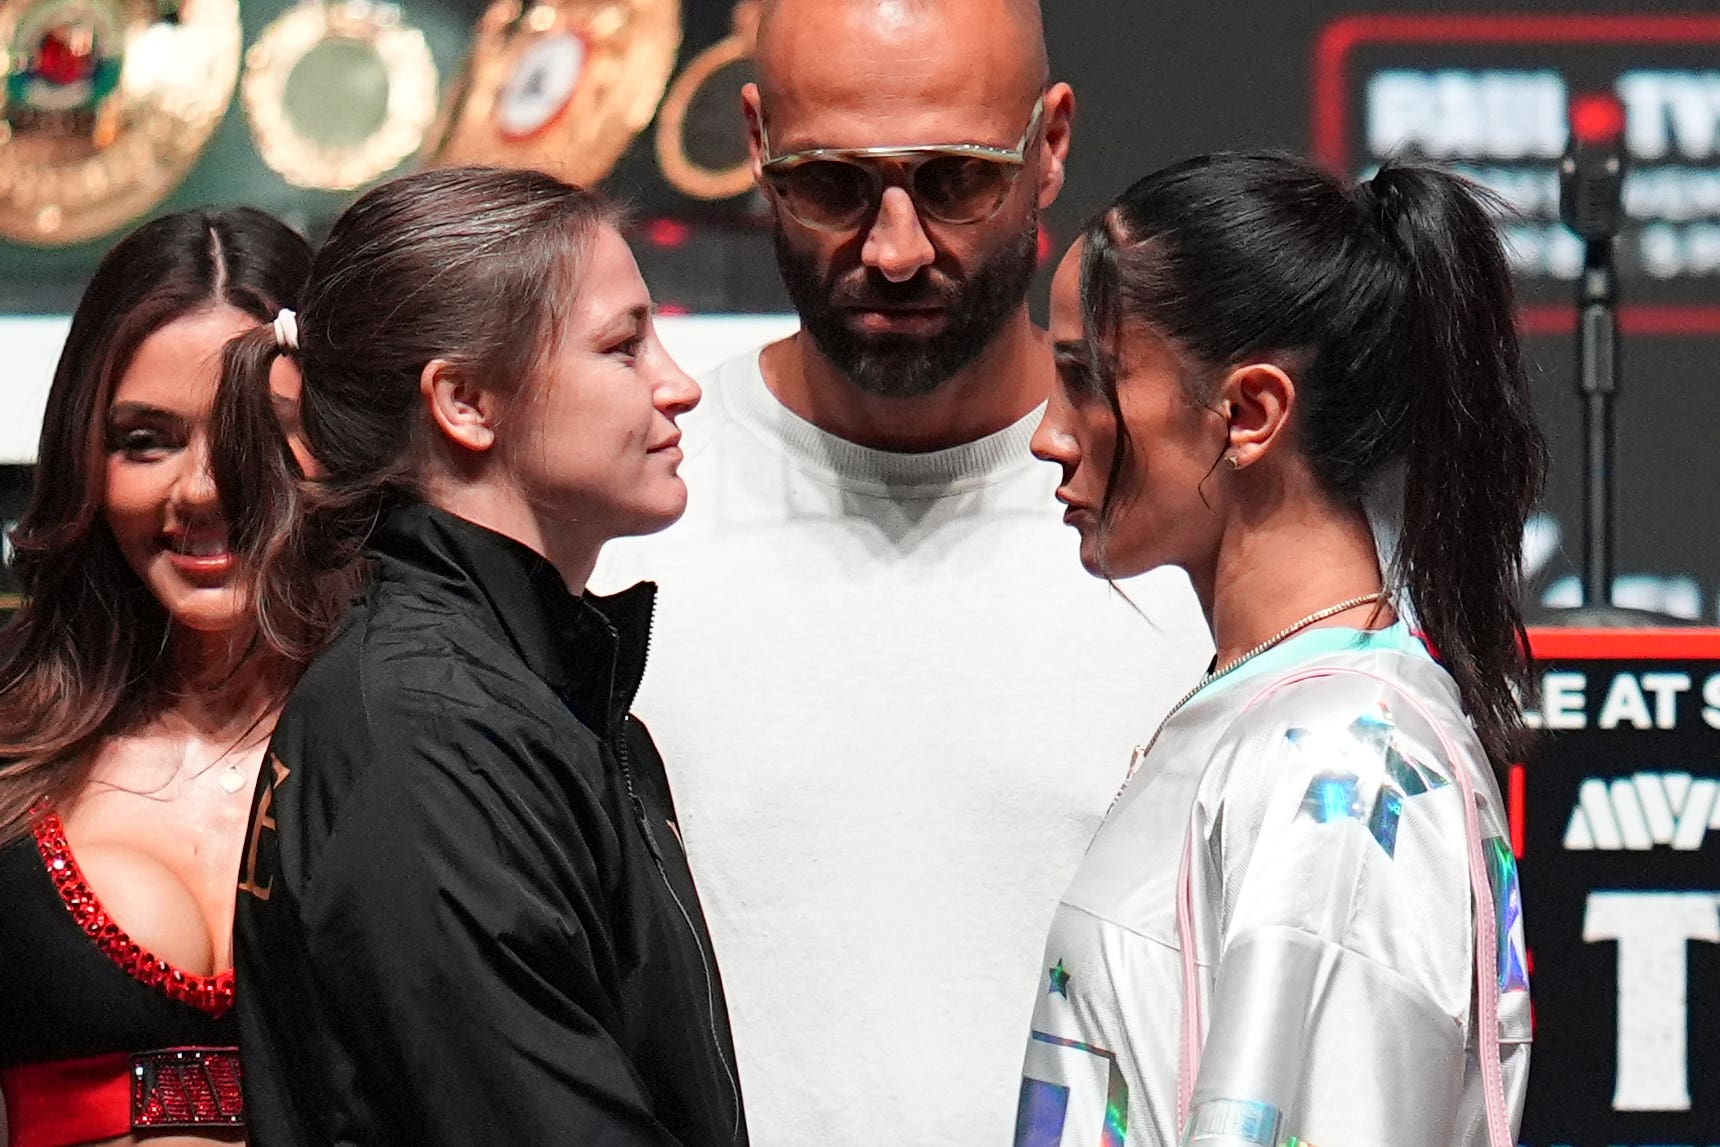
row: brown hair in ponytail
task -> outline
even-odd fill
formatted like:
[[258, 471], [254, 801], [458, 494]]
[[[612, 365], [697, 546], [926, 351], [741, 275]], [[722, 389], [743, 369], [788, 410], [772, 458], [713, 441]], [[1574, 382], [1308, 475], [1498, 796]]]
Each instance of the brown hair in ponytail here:
[[[611, 212], [592, 194], [540, 172], [451, 167], [419, 173], [378, 186], [341, 215], [315, 260], [297, 314], [297, 348], [283, 353], [271, 329], [261, 328], [228, 344], [217, 406], [214, 467], [234, 546], [251, 570], [253, 603], [263, 639], [290, 659], [306, 660], [325, 643], [345, 603], [361, 553], [382, 516], [394, 505], [418, 498], [429, 421], [420, 396], [420, 373], [433, 358], [449, 361], [502, 393], [523, 385], [554, 345], [579, 285], [584, 251]], [[300, 471], [267, 404], [268, 374], [281, 353], [289, 354], [303, 376], [301, 407], [306, 442], [320, 472], [309, 478]]]

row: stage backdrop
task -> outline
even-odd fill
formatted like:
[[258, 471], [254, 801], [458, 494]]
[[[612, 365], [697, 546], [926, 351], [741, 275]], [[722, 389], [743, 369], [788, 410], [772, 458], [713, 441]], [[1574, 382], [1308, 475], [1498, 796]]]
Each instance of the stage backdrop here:
[[[1139, 0], [1051, 0], [1047, 19], [1055, 72], [1075, 82], [1081, 102], [1067, 193], [1046, 218], [1057, 251], [1083, 218], [1130, 180], [1180, 156], [1227, 147], [1275, 147], [1310, 152], [1349, 174], [1365, 174], [1388, 153], [1421, 156], [1451, 164], [1497, 187], [1520, 215], [1510, 228], [1523, 285], [1537, 405], [1553, 440], [1554, 466], [1545, 515], [1530, 538], [1537, 596], [1557, 605], [1574, 597], [1580, 478], [1569, 299], [1578, 256], [1574, 241], [1556, 222], [1553, 160], [1563, 143], [1565, 101], [1578, 93], [1610, 88], [1626, 102], [1635, 173], [1626, 192], [1632, 222], [1624, 242], [1623, 392], [1619, 402], [1619, 598], [1696, 620], [1720, 621], [1720, 532], [1704, 526], [1720, 520], [1720, 411], [1720, 19], [1711, 0], [1626, 4], [1504, 2], [1473, 13], [1449, 4], [1405, 2], [1386, 9], [1322, 0], [1289, 5], [1260, 0], [1169, 8]], [[642, 131], [605, 186], [636, 210], [635, 244], [658, 299], [672, 310], [706, 313], [785, 311], [757, 194], [711, 201], [692, 198], [663, 174], [661, 123]], [[731, 37], [732, 0], [686, 0], [676, 81], [694, 80], [675, 148], [709, 168], [721, 168], [744, 155], [734, 100], [749, 67], [743, 62], [710, 70], [711, 51]], [[237, 100], [207, 152], [163, 208], [207, 202], [256, 202], [318, 235], [352, 195], [294, 188], [265, 167]], [[109, 239], [47, 252], [0, 241], [0, 313], [65, 314]], [[447, 89], [466, 47], [462, 29], [483, 7], [482, 0], [414, 0], [402, 12], [425, 30]], [[0, 415], [46, 376], [52, 350], [18, 344], [0, 329]], [[279, 0], [244, 6], [247, 43], [285, 6]]]
[[[1554, 220], [1553, 161], [1563, 143], [1565, 101], [1579, 93], [1610, 89], [1626, 104], [1634, 174], [1626, 193], [1631, 224], [1623, 243], [1624, 344], [1618, 439], [1620, 600], [1714, 623], [1720, 619], [1720, 24], [1713, 1], [1473, 5], [1261, 0], [1171, 5], [1134, 0], [1045, 0], [1055, 71], [1076, 84], [1081, 106], [1069, 188], [1046, 222], [1058, 250], [1085, 216], [1132, 179], [1181, 156], [1222, 148], [1273, 147], [1309, 152], [1349, 175], [1365, 175], [1385, 156], [1402, 153], [1452, 164], [1497, 188], [1518, 213], [1509, 228], [1521, 281], [1537, 406], [1553, 442], [1554, 468], [1545, 510], [1528, 537], [1537, 600], [1572, 600], [1580, 477], [1570, 302], [1577, 249]], [[1528, 926], [1539, 986], [1537, 1064], [1524, 1140], [1535, 1147], [1720, 1146], [1715, 1047], [1720, 1045], [1720, 817], [1720, 656], [1713, 647], [1554, 644], [1531, 707], [1552, 739], [1514, 776]], [[660, 301], [696, 312], [784, 310], [757, 197], [693, 200], [664, 179], [650, 130], [621, 161], [607, 186], [637, 207], [640, 259]], [[233, 109], [211, 149], [168, 207], [210, 200], [268, 205], [317, 234], [346, 198], [291, 189], [259, 165], [241, 112]], [[106, 241], [51, 254], [0, 244], [0, 311], [64, 314]], [[33, 349], [0, 333], [0, 422], [27, 443], [54, 353], [35, 325]], [[745, 66], [720, 71], [690, 108], [689, 149], [710, 165], [739, 157], [732, 98]], [[459, 22], [476, 16], [477, 0], [411, 0], [406, 12], [426, 28], [445, 79], [460, 56]], [[680, 72], [730, 32], [730, 0], [687, 0]], [[25, 474], [0, 470], [0, 519], [16, 509]], [[284, 5], [245, 5], [248, 36]]]

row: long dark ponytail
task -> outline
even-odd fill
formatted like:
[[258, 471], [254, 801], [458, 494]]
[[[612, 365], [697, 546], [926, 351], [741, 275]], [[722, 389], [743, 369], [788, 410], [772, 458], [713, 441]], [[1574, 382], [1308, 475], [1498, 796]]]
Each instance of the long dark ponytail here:
[[1328, 491], [1359, 506], [1390, 470], [1401, 469], [1402, 501], [1393, 577], [1452, 676], [1489, 757], [1501, 767], [1521, 749], [1523, 722], [1513, 689], [1527, 685], [1528, 666], [1519, 597], [1522, 529], [1545, 480], [1546, 448], [1533, 417], [1516, 330], [1510, 269], [1491, 215], [1496, 206], [1485, 190], [1437, 169], [1387, 163], [1372, 180], [1350, 187], [1305, 161], [1281, 154], [1215, 154], [1177, 164], [1134, 184], [1087, 226], [1081, 284], [1098, 388], [1112, 407], [1120, 434], [1105, 511], [1113, 514], [1129, 445], [1117, 395], [1114, 346], [1124, 324], [1141, 323], [1166, 337], [1193, 361], [1189, 378], [1217, 381], [1224, 369], [1263, 355], [1296, 364], [1300, 448]]
[[1467, 708], [1497, 765], [1513, 757], [1523, 728], [1519, 703], [1506, 684], [1528, 687], [1527, 644], [1520, 607], [1521, 545], [1525, 519], [1540, 495], [1546, 468], [1545, 444], [1531, 409], [1516, 327], [1509, 265], [1484, 201], [1471, 186], [1433, 169], [1389, 165], [1373, 178], [1369, 192], [1381, 227], [1403, 248], [1410, 280], [1404, 312], [1406, 375], [1412, 399], [1405, 443], [1402, 518], [1395, 565], [1419, 620], [1458, 684]]

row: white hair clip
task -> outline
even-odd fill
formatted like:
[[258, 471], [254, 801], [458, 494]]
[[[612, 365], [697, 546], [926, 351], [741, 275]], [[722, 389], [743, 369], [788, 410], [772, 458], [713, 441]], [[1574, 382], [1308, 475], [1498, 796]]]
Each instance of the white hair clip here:
[[298, 329], [295, 311], [283, 308], [279, 311], [272, 324], [275, 341], [278, 348], [288, 351], [296, 351], [299, 347]]

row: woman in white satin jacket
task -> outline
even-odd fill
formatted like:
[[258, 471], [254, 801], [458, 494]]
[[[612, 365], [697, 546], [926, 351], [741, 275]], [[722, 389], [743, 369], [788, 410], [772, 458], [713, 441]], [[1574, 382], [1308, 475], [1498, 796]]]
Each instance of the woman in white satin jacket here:
[[[1215, 666], [1143, 746], [1053, 921], [1026, 1054], [1016, 1145], [1402, 1147], [1515, 1144], [1529, 1060], [1529, 1002], [1517, 877], [1495, 772], [1513, 758], [1524, 731], [1511, 689], [1526, 673], [1517, 596], [1521, 529], [1546, 469], [1516, 343], [1509, 269], [1483, 193], [1446, 173], [1395, 164], [1352, 187], [1301, 161], [1278, 155], [1216, 155], [1185, 162], [1137, 182], [1092, 222], [1058, 269], [1051, 306], [1060, 382], [1033, 445], [1064, 470], [1059, 492], [1091, 573], [1122, 578], [1168, 563], [1187, 571], [1215, 632]], [[1385, 571], [1363, 502], [1395, 494], [1397, 550]]]

